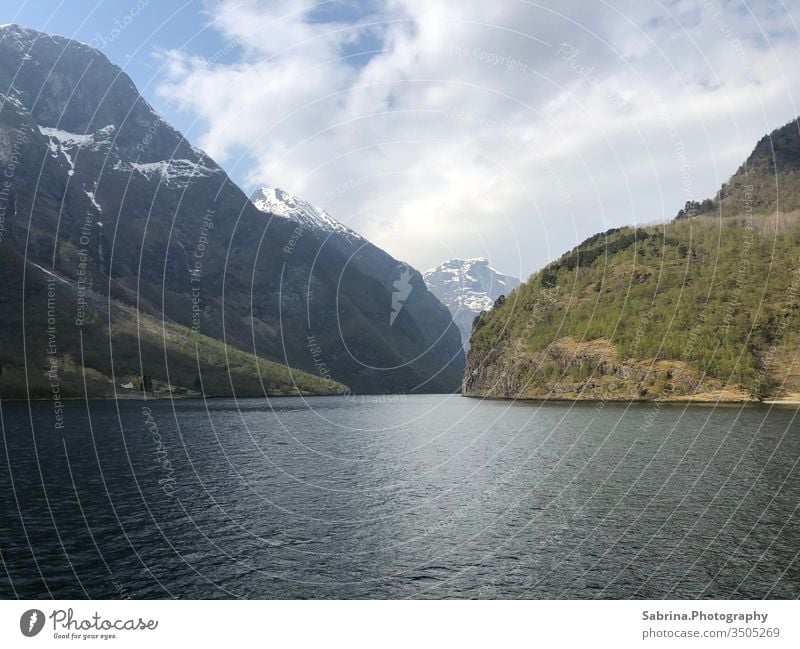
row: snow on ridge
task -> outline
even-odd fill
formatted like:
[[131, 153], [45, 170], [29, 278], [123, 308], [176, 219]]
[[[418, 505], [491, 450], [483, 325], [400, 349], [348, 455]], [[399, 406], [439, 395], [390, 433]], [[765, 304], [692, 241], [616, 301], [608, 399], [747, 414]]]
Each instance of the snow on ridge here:
[[27, 113], [27, 110], [22, 102], [17, 95], [19, 95], [19, 91], [12, 86], [6, 94], [0, 93], [0, 109], [6, 102], [10, 102], [16, 109]]
[[58, 159], [59, 154], [63, 155], [69, 167], [68, 176], [74, 175], [75, 163], [74, 157], [79, 149], [84, 148], [96, 150], [100, 144], [107, 145], [116, 128], [112, 123], [92, 133], [76, 134], [61, 129], [36, 125], [42, 135], [48, 138], [48, 146], [53, 158]]
[[425, 272], [422, 276], [431, 290], [452, 310], [481, 311], [491, 309], [497, 297], [514, 289], [520, 283], [517, 279], [500, 273], [490, 266], [488, 259], [481, 257], [469, 259], [451, 259]]
[[95, 209], [100, 213], [102, 213], [102, 208], [99, 204], [96, 199], [95, 193], [84, 189], [84, 192], [89, 199]]
[[49, 147], [52, 157], [57, 159], [60, 153], [64, 156], [69, 166], [68, 175], [73, 175], [75, 166], [74, 157], [75, 149], [86, 148], [97, 151], [99, 144], [107, 145], [116, 128], [112, 123], [92, 133], [77, 134], [56, 128], [36, 125], [41, 134], [49, 139]]
[[188, 159], [171, 159], [147, 163], [131, 163], [131, 167], [149, 179], [155, 175], [159, 175], [164, 183], [169, 186], [186, 187], [195, 178], [207, 177], [219, 171]]
[[45, 127], [37, 124], [37, 127], [41, 134], [49, 138], [57, 141], [64, 146], [69, 147], [81, 146], [82, 147], [89, 146], [101, 142], [105, 143], [110, 136], [117, 130], [113, 124], [109, 124], [91, 133], [78, 134], [52, 127]]
[[492, 268], [487, 258], [480, 257], [468, 259], [451, 259], [424, 273], [423, 277], [429, 290], [450, 310], [452, 316], [462, 335], [462, 342], [467, 350], [474, 318], [482, 311], [487, 311], [493, 308], [496, 299], [501, 295], [506, 295], [520, 284], [518, 279], [502, 274]]
[[[67, 37], [49, 33], [15, 23], [0, 24], [0, 36], [4, 41], [9, 34], [16, 45], [18, 50], [22, 51], [25, 46], [31, 47], [34, 42], [46, 39], [56, 43], [67, 43], [103, 56], [99, 49], [87, 43]], [[26, 60], [31, 59], [30, 55], [26, 54], [23, 58]]]
[[310, 228], [341, 235], [348, 239], [364, 240], [361, 236], [332, 217], [324, 210], [279, 188], [263, 187], [255, 191], [250, 201], [261, 211], [278, 215]]
[[424, 274], [430, 274], [438, 272], [447, 271], [463, 272], [464, 268], [470, 268], [476, 265], [481, 266], [485, 266], [494, 273], [501, 274], [490, 265], [488, 258], [484, 257], [477, 257], [462, 259], [456, 258], [445, 261], [434, 267], [427, 270]]
[[68, 132], [60, 129], [48, 127], [37, 126], [41, 134], [53, 140], [64, 146], [71, 148], [77, 146], [88, 146], [94, 142], [94, 133], [78, 134]]

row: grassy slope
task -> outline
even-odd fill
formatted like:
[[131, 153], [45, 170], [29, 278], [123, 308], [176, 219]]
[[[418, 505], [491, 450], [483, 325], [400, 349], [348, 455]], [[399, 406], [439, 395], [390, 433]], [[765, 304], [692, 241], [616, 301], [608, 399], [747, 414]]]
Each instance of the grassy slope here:
[[[530, 278], [498, 308], [479, 318], [474, 329], [465, 387], [467, 393], [503, 396], [542, 396], [562, 392], [573, 398], [678, 398], [699, 392], [732, 398], [790, 396], [800, 393], [800, 365], [797, 361], [800, 319], [800, 220], [796, 214], [720, 219], [709, 217], [682, 220], [637, 231], [630, 227], [596, 236]], [[605, 341], [604, 351], [586, 348], [586, 341]]]
[[[111, 301], [109, 326], [109, 304], [106, 298], [91, 297], [86, 324], [82, 328], [76, 327], [77, 299], [74, 284], [55, 279], [48, 285], [47, 274], [27, 263], [23, 285], [23, 260], [5, 246], [0, 251], [0, 261], [6, 280], [0, 288], [0, 398], [48, 397], [56, 384], [62, 397], [110, 397], [116, 394], [131, 395], [139, 392], [122, 389], [119, 384], [131, 381], [138, 386], [140, 374], [148, 374], [158, 385], [188, 388], [188, 395], [205, 393], [210, 396], [247, 396], [297, 394], [339, 394], [347, 390], [340, 384], [263, 359], [203, 335], [194, 333], [187, 327], [146, 315], [115, 301]], [[52, 358], [56, 360], [57, 374], [53, 382], [47, 374]], [[82, 354], [64, 353], [65, 349], [82, 350]], [[51, 339], [57, 352], [48, 354]], [[116, 388], [112, 382], [112, 354]]]
[[668, 399], [683, 398], [730, 399], [777, 398], [800, 400], [800, 134], [800, 122], [794, 120], [761, 139], [747, 159], [713, 199], [688, 203], [671, 224], [641, 229], [623, 228], [596, 235], [534, 275], [500, 306], [476, 319], [464, 383], [465, 394], [497, 396], [554, 396], [595, 399]]

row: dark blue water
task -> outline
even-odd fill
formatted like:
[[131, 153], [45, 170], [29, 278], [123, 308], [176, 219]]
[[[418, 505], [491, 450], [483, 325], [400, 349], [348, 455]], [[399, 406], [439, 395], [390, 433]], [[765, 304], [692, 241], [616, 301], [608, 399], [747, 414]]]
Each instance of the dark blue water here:
[[69, 403], [63, 429], [55, 429], [52, 403], [3, 403], [0, 457], [0, 597], [266, 598], [796, 598], [800, 593], [800, 423], [793, 408], [582, 405], [484, 402], [456, 397], [410, 397], [382, 403], [330, 397], [306, 399], [178, 401], [118, 402]]

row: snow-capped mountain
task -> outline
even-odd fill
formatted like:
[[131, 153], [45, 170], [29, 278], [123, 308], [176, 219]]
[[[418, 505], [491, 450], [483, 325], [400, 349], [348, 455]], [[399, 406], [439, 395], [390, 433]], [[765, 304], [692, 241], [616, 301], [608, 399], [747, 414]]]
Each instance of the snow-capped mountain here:
[[425, 272], [423, 276], [429, 289], [450, 310], [454, 320], [460, 331], [465, 350], [469, 348], [469, 340], [474, 319], [481, 311], [491, 309], [496, 299], [502, 295], [506, 295], [520, 284], [520, 279], [502, 274], [490, 266], [487, 258], [474, 258], [465, 260], [457, 259], [449, 260]]
[[300, 225], [310, 229], [316, 229], [326, 233], [335, 233], [345, 237], [349, 240], [362, 242], [366, 241], [362, 237], [333, 218], [324, 210], [280, 188], [262, 187], [253, 193], [251, 200], [256, 207], [263, 212], [275, 214], [292, 220]]
[[347, 261], [342, 277], [365, 287], [375, 281], [386, 291], [387, 299], [386, 322], [392, 330], [399, 325], [413, 327], [415, 340], [429, 345], [441, 363], [458, 367], [463, 363], [462, 332], [456, 327], [449, 311], [427, 287], [422, 274], [407, 263], [396, 259], [388, 253], [341, 223], [321, 208], [280, 188], [261, 187], [252, 194], [251, 201], [259, 211], [290, 221], [294, 230], [289, 249], [303, 242], [308, 243], [312, 241], [319, 250], [340, 254]]
[[[319, 375], [321, 363], [328, 375], [357, 392], [450, 392], [460, 389], [464, 363], [460, 337], [447, 309], [426, 289], [420, 274], [409, 270], [410, 295], [397, 290], [393, 283], [403, 278], [403, 265], [311, 205], [276, 189], [262, 194], [257, 207], [210, 157], [194, 147], [153, 109], [124, 72], [95, 49], [72, 40], [13, 25], [0, 26], [0, 166], [5, 170], [0, 195], [0, 304], [11, 305], [0, 312], [14, 314], [19, 339], [31, 345], [27, 360], [43, 358], [45, 344], [27, 334], [35, 318], [48, 311], [35, 299], [30, 278], [58, 278], [59, 305], [73, 314], [59, 319], [59, 352], [81, 358], [79, 326], [89, 338], [113, 331], [108, 300], [118, 305], [125, 323], [132, 308], [265, 358]], [[113, 357], [129, 371], [142, 360], [123, 333]], [[97, 357], [95, 369], [110, 377], [111, 357]], [[198, 366], [190, 358], [188, 374], [178, 381], [192, 386]], [[395, 319], [390, 320], [396, 295], [405, 297]], [[7, 344], [0, 351], [4, 371], [8, 367]], [[166, 350], [150, 350], [151, 358], [167, 358]], [[140, 371], [155, 375], [160, 370], [155, 365]], [[32, 312], [22, 313], [16, 304], [30, 305]], [[309, 339], [320, 352], [310, 353]], [[264, 210], [277, 215], [266, 219]]]

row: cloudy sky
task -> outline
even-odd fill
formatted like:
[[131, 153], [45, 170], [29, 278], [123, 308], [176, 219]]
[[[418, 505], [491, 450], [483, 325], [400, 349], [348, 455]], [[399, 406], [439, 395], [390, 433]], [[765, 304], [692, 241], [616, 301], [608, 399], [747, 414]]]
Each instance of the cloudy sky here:
[[387, 251], [423, 270], [448, 258], [486, 256], [502, 271], [524, 277], [591, 234], [614, 226], [670, 219], [686, 200], [708, 198], [735, 170], [761, 136], [800, 114], [794, 95], [800, 87], [800, 3], [699, 1], [649, 2], [390, 0], [315, 2], [303, 0], [249, 0], [85, 2], [83, 13], [62, 1], [3, 0], [0, 22], [19, 22], [96, 44], [129, 73], [147, 98], [222, 165], [247, 193], [261, 184], [279, 186], [316, 203]]

